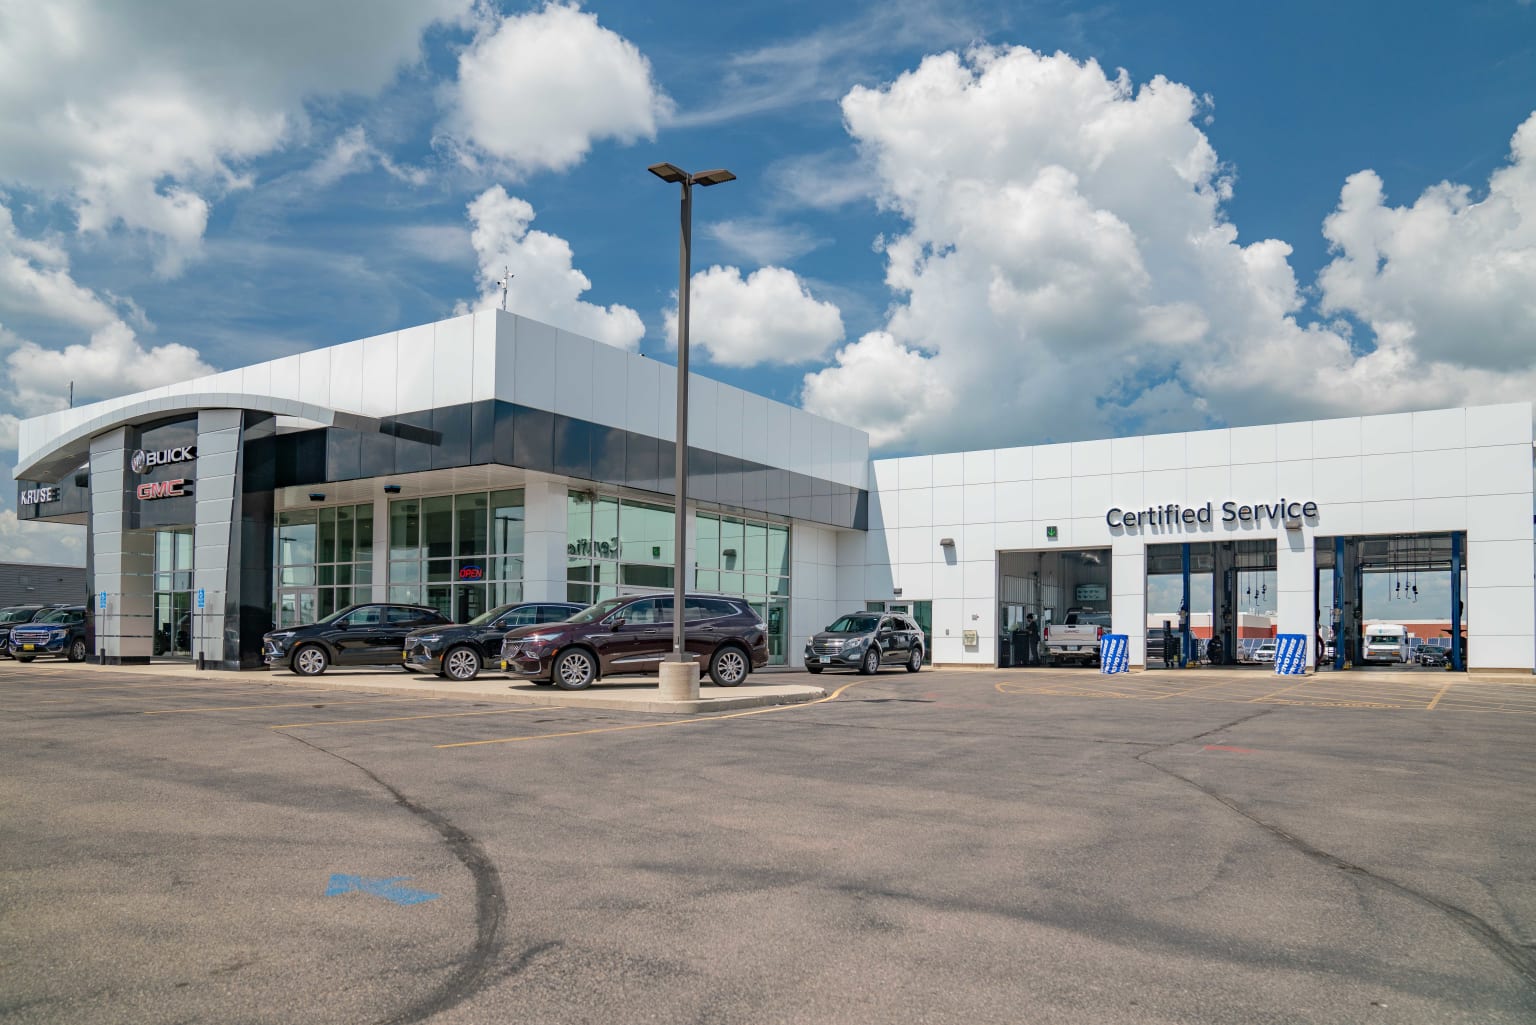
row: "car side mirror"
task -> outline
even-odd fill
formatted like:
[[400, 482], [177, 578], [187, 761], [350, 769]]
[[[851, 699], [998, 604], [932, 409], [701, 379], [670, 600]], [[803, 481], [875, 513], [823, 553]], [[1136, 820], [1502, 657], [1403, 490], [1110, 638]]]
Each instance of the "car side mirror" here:
[[342, 630], [348, 630], [350, 624], [344, 620], [335, 622], [335, 628]]
[[625, 624], [625, 620], [622, 618], [617, 618], [612, 620], [610, 626], [611, 631], [616, 631]]

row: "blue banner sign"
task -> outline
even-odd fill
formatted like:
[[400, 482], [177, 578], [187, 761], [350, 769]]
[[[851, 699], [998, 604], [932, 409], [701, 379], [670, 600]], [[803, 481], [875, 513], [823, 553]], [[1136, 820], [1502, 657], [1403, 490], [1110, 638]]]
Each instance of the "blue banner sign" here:
[[1304, 675], [1306, 671], [1306, 646], [1308, 642], [1306, 635], [1296, 634], [1281, 634], [1276, 637], [1275, 668], [1276, 675]]
[[104, 611], [107, 607], [107, 592], [104, 591], [99, 593], [99, 608]]
[[1104, 634], [1101, 639], [1100, 659], [1101, 663], [1101, 672], [1105, 674], [1129, 673], [1128, 635], [1118, 634]]
[[205, 607], [205, 588], [198, 588], [196, 595], [196, 602], [198, 610], [203, 610]]

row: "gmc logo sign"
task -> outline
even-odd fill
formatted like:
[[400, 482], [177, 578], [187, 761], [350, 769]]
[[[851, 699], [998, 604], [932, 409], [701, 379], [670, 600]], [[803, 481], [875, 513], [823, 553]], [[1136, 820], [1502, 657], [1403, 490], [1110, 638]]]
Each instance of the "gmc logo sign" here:
[[141, 500], [149, 500], [183, 496], [187, 494], [184, 486], [189, 482], [185, 479], [175, 479], [163, 481], [143, 483], [137, 486], [136, 491], [137, 497]]

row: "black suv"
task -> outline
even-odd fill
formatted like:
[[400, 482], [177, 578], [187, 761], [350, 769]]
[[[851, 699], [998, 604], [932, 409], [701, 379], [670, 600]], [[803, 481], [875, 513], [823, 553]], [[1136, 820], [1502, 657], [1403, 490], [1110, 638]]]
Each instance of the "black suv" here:
[[11, 658], [9, 647], [9, 632], [16, 626], [31, 622], [41, 613], [50, 609], [64, 606], [32, 605], [20, 605], [0, 609], [0, 658]]
[[923, 665], [925, 654], [923, 633], [913, 620], [901, 614], [870, 612], [845, 614], [808, 641], [804, 654], [805, 669], [813, 675], [830, 668], [853, 668], [865, 675], [876, 673], [882, 664], [902, 665], [910, 672], [918, 672]]
[[429, 626], [448, 625], [450, 621], [434, 608], [414, 605], [372, 603], [348, 606], [313, 624], [271, 631], [263, 636], [264, 661], [269, 667], [283, 665], [298, 675], [318, 676], [331, 666], [382, 665], [399, 665], [403, 643], [407, 633]]
[[[625, 596], [602, 601], [557, 624], [522, 627], [507, 634], [501, 651], [501, 667], [538, 685], [554, 684], [565, 690], [584, 690], [602, 676], [634, 673], [655, 674], [672, 649], [674, 595]], [[685, 600], [685, 651], [705, 668], [716, 686], [733, 687], [741, 684], [753, 669], [767, 664], [767, 627], [743, 598], [711, 595], [686, 595]]]
[[89, 653], [86, 637], [86, 618], [84, 606], [65, 606], [46, 609], [29, 622], [11, 628], [8, 647], [12, 657], [25, 664], [40, 656], [63, 657], [72, 662], [83, 662]]
[[455, 680], [474, 680], [485, 663], [497, 661], [505, 634], [514, 628], [562, 621], [581, 611], [583, 606], [573, 603], [539, 602], [523, 602], [499, 606], [461, 625], [429, 628], [412, 632], [406, 636], [402, 653], [403, 665], [408, 670], [427, 670]]

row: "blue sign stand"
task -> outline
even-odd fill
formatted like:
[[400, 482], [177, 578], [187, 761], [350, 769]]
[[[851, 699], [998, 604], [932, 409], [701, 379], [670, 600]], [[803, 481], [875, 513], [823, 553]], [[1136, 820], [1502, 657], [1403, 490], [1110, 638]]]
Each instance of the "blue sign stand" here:
[[1104, 634], [1101, 639], [1100, 661], [1102, 674], [1114, 674], [1129, 673], [1128, 643], [1128, 635], [1118, 634]]
[[104, 591], [99, 593], [99, 608], [104, 611], [107, 607], [107, 592]]
[[1302, 634], [1281, 634], [1276, 637], [1275, 670], [1276, 675], [1306, 675], [1306, 647], [1309, 639]]
[[199, 610], [205, 609], [205, 589], [199, 588], [196, 595], [196, 603]]

